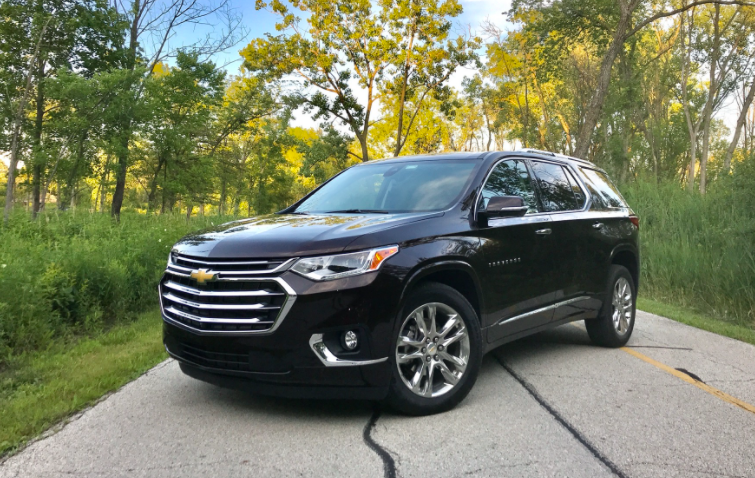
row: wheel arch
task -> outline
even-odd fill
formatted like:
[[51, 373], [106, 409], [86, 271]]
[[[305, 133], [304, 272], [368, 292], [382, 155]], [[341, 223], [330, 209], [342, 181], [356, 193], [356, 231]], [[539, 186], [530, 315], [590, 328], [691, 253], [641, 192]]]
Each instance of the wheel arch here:
[[484, 308], [481, 286], [473, 267], [467, 262], [460, 260], [445, 260], [428, 264], [421, 266], [410, 275], [404, 286], [400, 303], [402, 308], [409, 294], [424, 283], [435, 282], [449, 286], [461, 293], [470, 303], [478, 316], [478, 320], [482, 321], [482, 312]]
[[618, 246], [611, 252], [611, 264], [620, 265], [628, 269], [632, 276], [635, 287], [635, 291], [639, 289], [640, 275], [640, 265], [638, 252], [633, 248], [629, 246]]

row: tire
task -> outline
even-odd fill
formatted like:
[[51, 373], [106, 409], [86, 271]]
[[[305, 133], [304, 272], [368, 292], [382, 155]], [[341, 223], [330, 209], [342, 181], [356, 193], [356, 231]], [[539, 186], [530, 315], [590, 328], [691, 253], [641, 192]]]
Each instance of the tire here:
[[[631, 336], [635, 324], [636, 304], [636, 289], [634, 281], [630, 273], [624, 266], [612, 265], [610, 269], [605, 300], [598, 319], [585, 320], [585, 325], [591, 341], [596, 345], [615, 348], [624, 346]], [[628, 298], [626, 292], [630, 294]]]
[[477, 379], [482, 359], [482, 334], [478, 317], [474, 309], [464, 296], [451, 287], [437, 283], [426, 283], [410, 293], [400, 314], [393, 335], [394, 341], [390, 357], [392, 378], [387, 401], [390, 406], [403, 413], [416, 416], [436, 414], [452, 409], [466, 397]]

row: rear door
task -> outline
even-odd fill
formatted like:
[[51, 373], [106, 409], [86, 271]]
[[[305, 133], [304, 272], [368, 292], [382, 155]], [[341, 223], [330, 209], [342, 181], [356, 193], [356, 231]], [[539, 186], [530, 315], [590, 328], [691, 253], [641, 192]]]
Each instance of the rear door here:
[[629, 214], [629, 207], [617, 189], [603, 171], [586, 167], [579, 167], [578, 173], [589, 192], [590, 198], [589, 209], [579, 224], [579, 233], [582, 238], [583, 250], [582, 254], [584, 262], [588, 271], [584, 278], [586, 292], [591, 295], [600, 296], [605, 292], [612, 251], [619, 245], [629, 241], [635, 230], [628, 218]]
[[557, 321], [567, 318], [577, 319], [583, 316], [587, 317], [594, 306], [586, 292], [590, 281], [594, 277], [593, 264], [584, 257], [590, 252], [585, 246], [586, 222], [589, 218], [586, 208], [587, 197], [568, 166], [557, 162], [531, 160], [532, 167], [540, 195], [542, 207], [551, 216], [552, 243], [555, 250], [553, 279], [551, 285], [557, 307], [552, 320]]
[[493, 342], [501, 338], [550, 322], [553, 310], [546, 307], [553, 303], [553, 295], [547, 284], [553, 270], [549, 236], [543, 232], [548, 230], [550, 217], [540, 211], [533, 182], [525, 160], [519, 159], [506, 159], [496, 164], [487, 179], [478, 202], [478, 210], [485, 207], [491, 196], [521, 196], [529, 208], [527, 215], [520, 217], [490, 219], [487, 227], [478, 230], [486, 266], [481, 274], [488, 313], [484, 325], [488, 325], [488, 341]]

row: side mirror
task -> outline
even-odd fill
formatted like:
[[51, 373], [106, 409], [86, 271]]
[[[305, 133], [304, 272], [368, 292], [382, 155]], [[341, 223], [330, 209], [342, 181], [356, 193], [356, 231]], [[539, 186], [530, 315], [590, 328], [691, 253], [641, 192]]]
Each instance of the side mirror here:
[[523, 198], [518, 196], [494, 196], [489, 199], [486, 208], [478, 211], [478, 217], [485, 225], [488, 219], [494, 218], [513, 217], [522, 217], [527, 213], [528, 208], [524, 203]]

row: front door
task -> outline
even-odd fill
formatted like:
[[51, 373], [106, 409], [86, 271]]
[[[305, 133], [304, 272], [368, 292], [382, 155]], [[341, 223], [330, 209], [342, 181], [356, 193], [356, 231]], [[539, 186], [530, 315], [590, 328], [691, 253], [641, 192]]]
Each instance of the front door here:
[[527, 215], [520, 217], [489, 219], [488, 227], [478, 230], [486, 266], [482, 274], [487, 314], [484, 325], [488, 327], [488, 341], [493, 342], [504, 337], [547, 323], [551, 320], [553, 311], [547, 307], [553, 303], [553, 294], [549, 282], [552, 278], [553, 266], [550, 237], [550, 215], [540, 214], [534, 185], [524, 160], [508, 159], [500, 162], [494, 167], [483, 188], [477, 210], [484, 207], [491, 196], [521, 196], [529, 208]]

